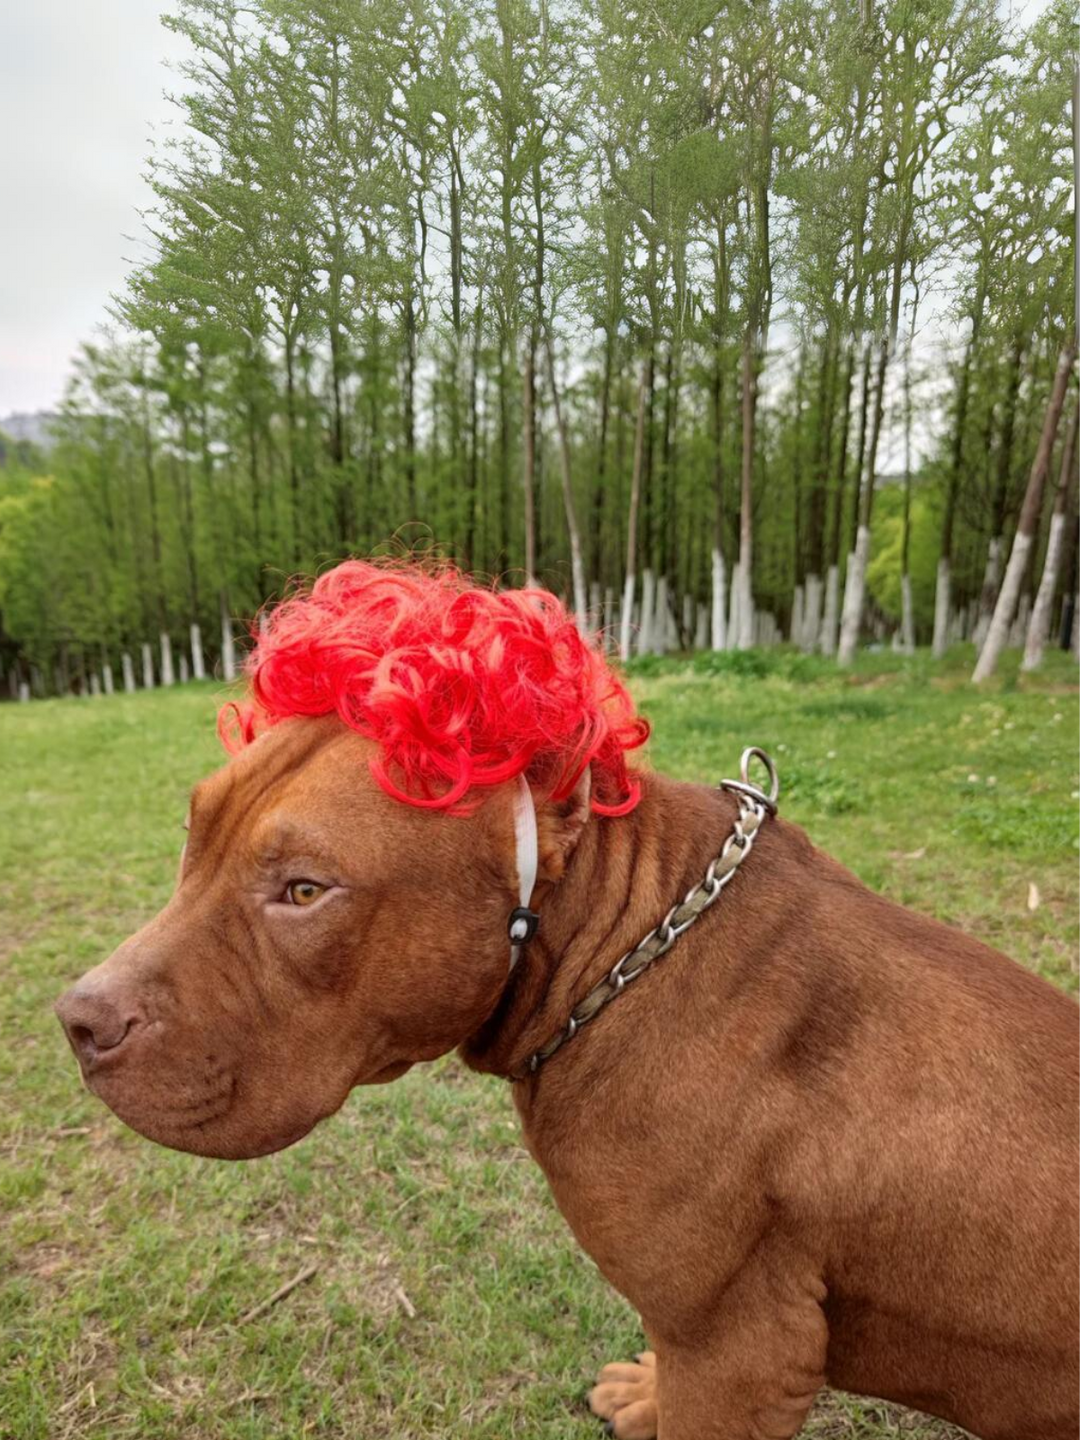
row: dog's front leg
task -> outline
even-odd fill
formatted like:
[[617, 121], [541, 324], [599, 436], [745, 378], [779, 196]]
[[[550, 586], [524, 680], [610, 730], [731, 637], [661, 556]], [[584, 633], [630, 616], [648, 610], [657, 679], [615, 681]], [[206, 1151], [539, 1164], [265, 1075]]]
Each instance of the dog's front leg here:
[[787, 1440], [798, 1432], [825, 1379], [827, 1327], [821, 1307], [825, 1287], [811, 1276], [781, 1273], [761, 1257], [738, 1274], [705, 1326], [693, 1326], [693, 1336], [656, 1328], [656, 1353], [648, 1352], [635, 1363], [606, 1365], [589, 1397], [594, 1412], [610, 1422], [611, 1433], [624, 1440], [732, 1440]]

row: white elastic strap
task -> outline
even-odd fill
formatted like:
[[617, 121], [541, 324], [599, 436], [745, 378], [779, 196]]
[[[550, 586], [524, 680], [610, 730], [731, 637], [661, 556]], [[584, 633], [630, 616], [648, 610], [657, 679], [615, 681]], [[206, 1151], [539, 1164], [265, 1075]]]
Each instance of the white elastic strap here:
[[[518, 775], [514, 809], [516, 860], [518, 879], [519, 907], [528, 909], [537, 878], [539, 858], [537, 820], [531, 790], [524, 775]], [[525, 921], [518, 920], [511, 929], [511, 943], [510, 969], [511, 973], [521, 957], [526, 933]]]

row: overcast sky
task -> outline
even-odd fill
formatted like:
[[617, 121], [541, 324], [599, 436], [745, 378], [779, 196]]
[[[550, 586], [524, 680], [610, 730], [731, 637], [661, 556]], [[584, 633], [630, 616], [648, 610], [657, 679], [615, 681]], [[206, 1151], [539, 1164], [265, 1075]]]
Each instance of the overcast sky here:
[[160, 24], [157, 0], [26, 0], [5, 6], [0, 28], [0, 417], [14, 411], [51, 408], [59, 401], [73, 352], [105, 317], [110, 293], [121, 289], [128, 261], [138, 253], [139, 210], [149, 203], [143, 175], [151, 133], [169, 120], [171, 109], [162, 94], [175, 87], [163, 60], [181, 54], [179, 42]]
[[[159, 0], [27, 0], [7, 5], [0, 26], [0, 418], [14, 411], [53, 408], [59, 401], [74, 352], [106, 318], [110, 294], [121, 290], [129, 262], [140, 254], [138, 210], [147, 206], [150, 194], [142, 177], [152, 135], [160, 137], [174, 114], [163, 93], [175, 85], [165, 62], [180, 57], [181, 44], [159, 24]], [[1004, 7], [1029, 22], [1048, 0], [1003, 0]]]

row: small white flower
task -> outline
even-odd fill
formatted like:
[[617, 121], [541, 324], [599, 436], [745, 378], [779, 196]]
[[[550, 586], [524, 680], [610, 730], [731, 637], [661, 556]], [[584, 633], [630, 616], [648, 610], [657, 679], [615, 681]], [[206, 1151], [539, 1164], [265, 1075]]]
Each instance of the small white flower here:
[[826, 758], [831, 760], [836, 758], [837, 752], [833, 750], [827, 751]]
[[969, 783], [973, 784], [978, 782], [979, 777], [975, 772], [971, 772], [967, 778]]
[[995, 775], [988, 777], [986, 782], [987, 786], [995, 786], [997, 782]]

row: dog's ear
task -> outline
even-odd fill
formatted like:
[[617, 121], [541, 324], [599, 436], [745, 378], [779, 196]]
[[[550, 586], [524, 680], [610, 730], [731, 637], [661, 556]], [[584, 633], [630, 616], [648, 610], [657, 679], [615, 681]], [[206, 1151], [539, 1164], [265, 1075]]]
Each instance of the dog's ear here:
[[560, 800], [536, 800], [539, 853], [539, 880], [551, 882], [559, 881], [590, 817], [591, 783], [591, 771], [587, 766], [570, 797]]

